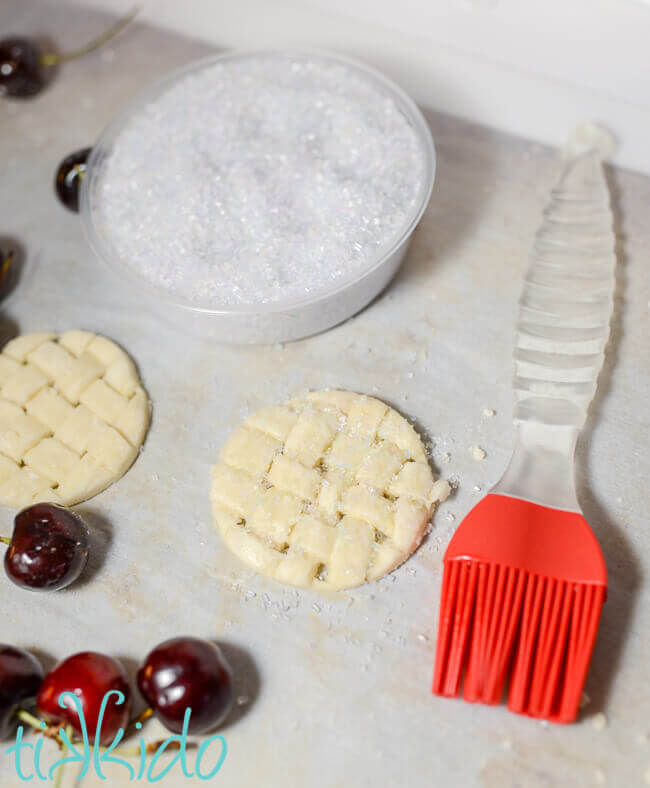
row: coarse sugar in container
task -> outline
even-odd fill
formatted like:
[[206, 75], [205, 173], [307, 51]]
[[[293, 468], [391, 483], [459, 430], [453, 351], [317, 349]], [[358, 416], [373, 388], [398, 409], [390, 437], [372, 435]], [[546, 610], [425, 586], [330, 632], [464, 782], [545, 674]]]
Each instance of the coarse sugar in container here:
[[170, 75], [140, 95], [109, 125], [93, 148], [81, 190], [81, 214], [87, 237], [102, 260], [140, 291], [144, 307], [190, 332], [231, 343], [280, 342], [315, 334], [358, 312], [386, 286], [404, 258], [410, 237], [429, 200], [435, 173], [435, 154], [429, 128], [416, 106], [403, 91], [377, 72], [341, 56], [309, 51], [232, 53], [202, 60]]

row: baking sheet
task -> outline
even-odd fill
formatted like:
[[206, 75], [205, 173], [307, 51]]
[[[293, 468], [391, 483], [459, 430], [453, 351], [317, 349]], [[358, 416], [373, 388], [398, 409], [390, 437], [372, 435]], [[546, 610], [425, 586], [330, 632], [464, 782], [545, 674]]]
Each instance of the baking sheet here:
[[[216, 784], [247, 788], [255, 786], [533, 786], [638, 785], [650, 765], [649, 614], [648, 437], [650, 382], [648, 350], [650, 179], [620, 171], [610, 172], [617, 207], [620, 261], [613, 334], [597, 397], [578, 449], [578, 495], [605, 551], [611, 588], [586, 689], [591, 700], [578, 724], [559, 728], [509, 714], [504, 708], [475, 707], [429, 695], [442, 556], [454, 527], [503, 470], [512, 444], [510, 375], [514, 320], [525, 256], [558, 165], [555, 151], [428, 112], [440, 162], [433, 196], [403, 269], [388, 290], [360, 315], [320, 336], [283, 346], [237, 348], [189, 339], [140, 310], [137, 298], [95, 259], [83, 239], [79, 219], [55, 203], [52, 173], [63, 155], [92, 141], [123, 103], [156, 76], [209, 51], [199, 43], [135, 24], [107, 53], [64, 66], [46, 94], [25, 103], [0, 101], [0, 238], [13, 238], [25, 253], [19, 288], [0, 306], [3, 336], [39, 329], [87, 328], [114, 338], [134, 356], [153, 404], [153, 423], [142, 455], [121, 482], [80, 507], [93, 531], [93, 558], [83, 581], [56, 595], [32, 595], [1, 581], [0, 640], [33, 649], [47, 665], [77, 650], [95, 649], [123, 658], [129, 671], [160, 640], [183, 633], [219, 639], [236, 667], [239, 706], [224, 732], [229, 752]], [[458, 482], [457, 492], [436, 513], [432, 533], [416, 555], [392, 575], [363, 588], [326, 597], [281, 586], [255, 576], [225, 550], [212, 526], [208, 496], [209, 470], [225, 437], [249, 412], [305, 389], [341, 387], [378, 396], [411, 418], [432, 447], [432, 461], [440, 475]], [[100, 15], [27, 0], [18, 8], [0, 7], [0, 30], [47, 32], [64, 46], [83, 40], [106, 22]], [[0, 753], [1, 786], [21, 785], [5, 752]], [[188, 786], [176, 768], [161, 784]], [[109, 774], [111, 787], [129, 784], [120, 769]], [[482, 463], [473, 459], [469, 449], [477, 443], [488, 452]], [[0, 529], [8, 533], [13, 513], [1, 509]], [[595, 713], [604, 712], [608, 722], [601, 732], [592, 724]], [[103, 784], [89, 775], [82, 788]], [[151, 739], [161, 732], [154, 723], [147, 730]]]

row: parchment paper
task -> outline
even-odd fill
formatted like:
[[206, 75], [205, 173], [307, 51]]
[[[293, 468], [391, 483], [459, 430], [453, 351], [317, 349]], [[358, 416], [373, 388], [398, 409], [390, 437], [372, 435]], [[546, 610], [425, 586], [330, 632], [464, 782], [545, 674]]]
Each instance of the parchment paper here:
[[[0, 99], [0, 235], [18, 242], [25, 258], [20, 283], [11, 297], [0, 305], [4, 336], [39, 329], [87, 328], [114, 338], [134, 356], [153, 404], [153, 422], [141, 457], [121, 481], [80, 508], [93, 530], [93, 558], [82, 583], [50, 596], [25, 593], [0, 576], [0, 640], [35, 649], [46, 665], [78, 650], [95, 649], [123, 658], [130, 672], [157, 642], [182, 633], [219, 639], [236, 669], [239, 706], [224, 732], [230, 750], [215, 783], [234, 788], [260, 786], [584, 786], [604, 781], [616, 786], [640, 785], [650, 764], [649, 630], [648, 407], [650, 388], [648, 341], [650, 180], [630, 173], [611, 171], [620, 243], [616, 311], [606, 364], [578, 453], [579, 497], [604, 549], [612, 584], [587, 685], [590, 700], [578, 725], [556, 727], [513, 715], [503, 707], [487, 708], [432, 697], [429, 693], [444, 547], [461, 518], [501, 474], [512, 446], [510, 375], [514, 320], [525, 258], [557, 167], [557, 152], [429, 112], [439, 163], [433, 198], [402, 270], [388, 290], [360, 315], [321, 336], [284, 346], [238, 348], [192, 340], [140, 310], [137, 297], [94, 258], [83, 237], [79, 220], [56, 203], [51, 180], [61, 157], [91, 142], [127, 99], [164, 71], [207, 53], [204, 45], [135, 24], [104, 54], [65, 65], [45, 94], [21, 103]], [[414, 557], [383, 581], [326, 598], [261, 580], [228, 553], [213, 528], [208, 497], [209, 470], [225, 437], [249, 412], [303, 390], [336, 386], [379, 396], [413, 420], [431, 447], [436, 472], [459, 483], [456, 494], [435, 514], [433, 532]], [[0, 8], [0, 31], [47, 32], [64, 47], [90, 36], [107, 21], [100, 14], [27, 1]], [[0, 784], [21, 785], [2, 747]], [[197, 785], [174, 769], [162, 785]], [[607, 725], [600, 733], [591, 722], [596, 711], [606, 713]], [[9, 533], [13, 513], [1, 510], [0, 529]], [[116, 768], [108, 785], [126, 785], [125, 772]], [[488, 454], [484, 461], [473, 460], [470, 448], [478, 443]], [[148, 739], [162, 733], [153, 723], [147, 730]], [[103, 783], [89, 775], [83, 788]]]

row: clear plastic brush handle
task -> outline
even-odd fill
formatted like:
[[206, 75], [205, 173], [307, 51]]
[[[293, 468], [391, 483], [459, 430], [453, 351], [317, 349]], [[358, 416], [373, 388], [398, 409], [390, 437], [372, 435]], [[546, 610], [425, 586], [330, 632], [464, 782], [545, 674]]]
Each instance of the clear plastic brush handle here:
[[578, 431], [584, 423], [588, 407], [594, 395], [609, 333], [615, 285], [615, 240], [609, 193], [603, 169], [603, 160], [611, 150], [611, 136], [594, 126], [582, 126], [577, 130], [568, 147], [564, 166], [547, 206], [531, 252], [520, 301], [516, 340], [514, 385], [515, 399], [514, 419], [517, 427], [517, 444], [510, 466], [495, 491], [559, 508], [579, 511], [573, 480], [573, 456]]

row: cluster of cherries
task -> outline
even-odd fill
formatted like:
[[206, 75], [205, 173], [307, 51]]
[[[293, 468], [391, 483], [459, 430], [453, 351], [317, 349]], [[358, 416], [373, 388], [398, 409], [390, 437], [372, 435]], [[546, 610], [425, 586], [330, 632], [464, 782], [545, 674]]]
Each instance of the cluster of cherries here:
[[[102, 744], [112, 741], [120, 728], [126, 728], [130, 719], [132, 695], [124, 668], [114, 658], [95, 652], [83, 652], [67, 658], [45, 675], [38, 660], [27, 651], [8, 645], [0, 645], [0, 739], [12, 734], [19, 720], [19, 713], [35, 706], [44, 721], [52, 725], [69, 725], [81, 735], [80, 723], [76, 707], [60, 707], [59, 700], [62, 693], [71, 692], [79, 698], [89, 736], [94, 736], [103, 699], [108, 692], [118, 690], [126, 698], [122, 704], [108, 703], [101, 726]], [[151, 709], [144, 716], [154, 713], [167, 728], [175, 733], [181, 733], [186, 709], [191, 709], [188, 732], [194, 734], [203, 733], [219, 725], [230, 711], [233, 700], [231, 670], [216, 645], [196, 638], [183, 637], [166, 641], [152, 650], [143, 663], [137, 675], [138, 688]], [[44, 591], [62, 589], [78, 578], [87, 563], [89, 551], [89, 531], [81, 517], [65, 507], [49, 503], [38, 503], [24, 509], [15, 516], [12, 538], [2, 538], [9, 546], [4, 559], [5, 570], [10, 579], [22, 588]]]
[[[100, 732], [100, 744], [105, 746], [111, 743], [120, 729], [127, 730], [131, 718], [132, 695], [126, 672], [121, 664], [112, 657], [96, 652], [83, 652], [71, 656], [61, 662], [45, 675], [39, 662], [30, 652], [10, 645], [0, 645], [0, 739], [11, 737], [23, 718], [33, 718], [32, 712], [35, 708], [40, 718], [31, 722], [36, 728], [42, 721], [53, 726], [70, 726], [81, 737], [82, 729], [76, 706], [59, 704], [62, 693], [71, 693], [79, 699], [88, 736], [92, 739], [96, 736], [103, 701], [105, 705]], [[182, 734], [184, 723], [189, 734], [198, 735], [213, 730], [225, 720], [233, 705], [231, 670], [218, 647], [210, 642], [193, 637], [181, 637], [162, 642], [148, 654], [137, 673], [137, 685], [149, 708], [137, 718], [142, 721], [153, 713], [172, 733]], [[121, 692], [125, 700], [120, 704], [103, 700], [112, 691]], [[185, 723], [186, 710], [190, 708], [189, 721]]]

